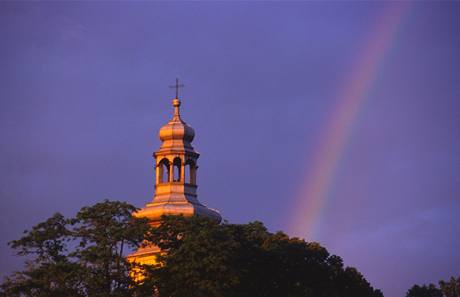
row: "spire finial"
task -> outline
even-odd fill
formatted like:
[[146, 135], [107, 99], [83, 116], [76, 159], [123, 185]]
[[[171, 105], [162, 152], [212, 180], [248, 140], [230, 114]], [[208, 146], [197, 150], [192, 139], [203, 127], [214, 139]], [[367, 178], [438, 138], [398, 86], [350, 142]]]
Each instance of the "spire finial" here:
[[174, 113], [174, 117], [172, 117], [176, 120], [180, 119], [180, 107], [181, 103], [179, 99], [175, 98], [174, 100], [173, 98]]
[[176, 93], [176, 97], [173, 99], [174, 113], [174, 119], [179, 120], [180, 120], [180, 112], [179, 108], [181, 104], [180, 100], [179, 99], [179, 88], [184, 87], [184, 85], [183, 84], [179, 84], [179, 80], [180, 79], [176, 78], [176, 84], [168, 87], [175, 89]]
[[169, 86], [171, 89], [175, 89], [176, 93], [175, 95], [175, 99], [179, 99], [179, 88], [185, 87], [184, 86], [183, 84], [179, 84], [179, 80], [180, 79], [176, 78], [176, 82], [175, 85]]

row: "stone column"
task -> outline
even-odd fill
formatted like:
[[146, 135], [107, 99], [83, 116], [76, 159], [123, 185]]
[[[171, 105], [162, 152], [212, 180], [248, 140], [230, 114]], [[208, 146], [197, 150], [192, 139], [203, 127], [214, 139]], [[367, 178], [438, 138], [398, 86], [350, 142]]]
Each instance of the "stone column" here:
[[174, 166], [173, 162], [170, 162], [169, 167], [169, 182], [173, 182], [174, 178]]
[[156, 177], [156, 184], [159, 184], [161, 179], [161, 171], [160, 169], [162, 165], [161, 164], [157, 164], [155, 167]]
[[190, 183], [194, 185], [196, 185], [196, 172], [197, 166], [195, 164], [191, 164], [190, 167]]
[[187, 182], [185, 180], [185, 164], [182, 160], [181, 162], [180, 173], [180, 181], [183, 183]]

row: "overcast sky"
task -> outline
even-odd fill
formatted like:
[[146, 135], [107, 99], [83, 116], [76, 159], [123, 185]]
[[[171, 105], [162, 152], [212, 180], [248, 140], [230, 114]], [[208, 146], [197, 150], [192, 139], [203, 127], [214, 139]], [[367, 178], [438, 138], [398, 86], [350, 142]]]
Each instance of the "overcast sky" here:
[[[152, 199], [154, 178], [152, 152], [160, 146], [156, 131], [172, 117], [171, 100], [174, 94], [168, 87], [178, 77], [183, 80], [182, 116], [196, 131], [194, 146], [201, 154], [198, 173], [199, 199], [210, 207], [218, 209], [229, 222], [238, 223], [261, 220], [272, 230], [289, 230], [298, 193], [310, 164], [309, 160], [334, 116], [333, 110], [340, 100], [340, 87], [359, 66], [359, 53], [383, 13], [398, 3], [368, 2], [216, 2], [4, 2], [0, 3], [0, 269], [2, 276], [20, 267], [21, 260], [13, 256], [6, 243], [20, 236], [21, 232], [57, 212], [72, 215], [83, 206], [108, 198], [127, 201], [140, 207]], [[371, 283], [388, 297], [403, 297], [410, 286], [460, 276], [460, 36], [460, 2], [422, 2], [408, 5], [382, 59], [348, 134], [320, 215], [315, 220], [316, 232], [306, 239], [318, 241], [334, 253], [343, 257], [346, 264], [357, 267]]]

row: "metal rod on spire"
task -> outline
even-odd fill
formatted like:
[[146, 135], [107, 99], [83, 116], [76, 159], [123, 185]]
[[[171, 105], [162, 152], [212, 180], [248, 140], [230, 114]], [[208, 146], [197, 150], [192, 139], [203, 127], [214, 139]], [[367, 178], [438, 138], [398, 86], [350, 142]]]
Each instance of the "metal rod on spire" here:
[[174, 98], [179, 99], [179, 88], [183, 88], [184, 86], [184, 84], [179, 84], [179, 80], [180, 79], [176, 78], [176, 82], [175, 85], [169, 86], [171, 89], [175, 89], [176, 93], [176, 97]]

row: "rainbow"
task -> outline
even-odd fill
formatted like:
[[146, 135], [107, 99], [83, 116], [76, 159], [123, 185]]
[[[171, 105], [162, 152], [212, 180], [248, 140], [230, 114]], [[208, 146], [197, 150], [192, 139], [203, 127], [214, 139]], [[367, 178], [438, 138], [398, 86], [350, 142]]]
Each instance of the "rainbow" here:
[[328, 121], [321, 129], [322, 137], [313, 151], [312, 158], [309, 162], [302, 185], [296, 196], [287, 232], [291, 235], [306, 238], [311, 238], [315, 236], [316, 228], [330, 190], [333, 185], [334, 177], [338, 169], [340, 160], [352, 131], [353, 125], [361, 108], [366, 101], [369, 91], [375, 83], [385, 57], [394, 40], [408, 6], [408, 2], [393, 2], [385, 9], [369, 32], [369, 36], [365, 41], [361, 51], [356, 56], [356, 65], [344, 81], [337, 94], [337, 102], [329, 114]]

